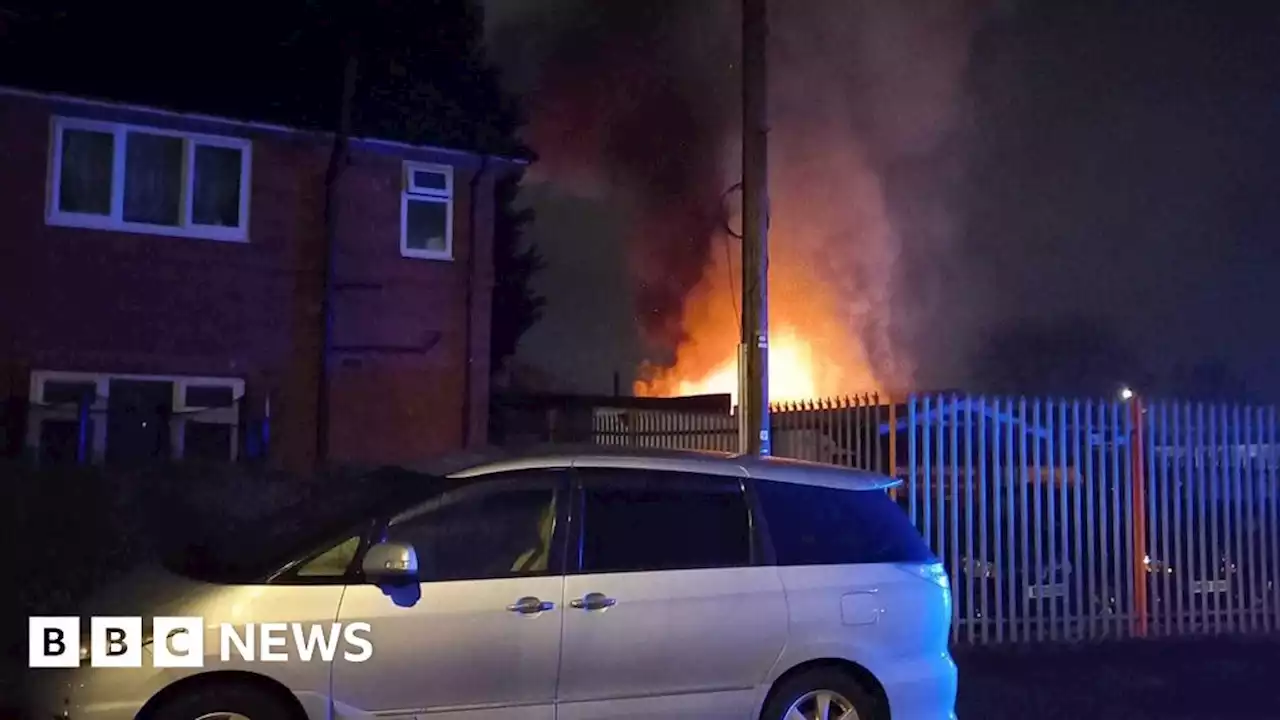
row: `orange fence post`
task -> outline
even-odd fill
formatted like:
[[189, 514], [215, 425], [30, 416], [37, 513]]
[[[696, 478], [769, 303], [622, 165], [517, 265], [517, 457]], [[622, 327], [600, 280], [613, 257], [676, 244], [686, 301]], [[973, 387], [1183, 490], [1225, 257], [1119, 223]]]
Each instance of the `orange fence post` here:
[[1130, 401], [1133, 429], [1131, 435], [1132, 489], [1133, 560], [1132, 565], [1134, 596], [1134, 634], [1138, 637], [1147, 637], [1149, 616], [1147, 572], [1147, 520], [1145, 490], [1145, 451], [1142, 400], [1135, 394]]
[[885, 396], [888, 407], [888, 443], [887, 474], [897, 478], [897, 466], [896, 462], [897, 452], [897, 410], [894, 395], [887, 392]]
[[[886, 392], [885, 397], [888, 407], [888, 455], [886, 463], [886, 474], [898, 479], [897, 466], [897, 413], [894, 394]], [[899, 498], [899, 487], [895, 486], [891, 491], [891, 495], [895, 501]]]

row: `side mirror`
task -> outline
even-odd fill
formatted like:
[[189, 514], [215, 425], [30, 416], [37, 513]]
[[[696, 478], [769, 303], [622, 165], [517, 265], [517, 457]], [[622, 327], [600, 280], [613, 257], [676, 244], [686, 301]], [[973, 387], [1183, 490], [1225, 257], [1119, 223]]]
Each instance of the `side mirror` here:
[[369, 582], [375, 584], [417, 583], [419, 576], [419, 568], [416, 552], [412, 544], [395, 542], [381, 542], [370, 547], [366, 553], [362, 562], [362, 571]]

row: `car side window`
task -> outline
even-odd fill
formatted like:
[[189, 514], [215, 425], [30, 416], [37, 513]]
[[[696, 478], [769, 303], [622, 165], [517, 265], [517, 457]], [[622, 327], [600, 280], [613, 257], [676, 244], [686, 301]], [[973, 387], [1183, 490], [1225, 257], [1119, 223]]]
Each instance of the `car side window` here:
[[544, 575], [552, 571], [557, 514], [556, 487], [550, 482], [504, 482], [483, 483], [446, 494], [402, 520], [392, 523], [385, 534], [388, 541], [411, 543], [415, 549], [423, 582], [489, 579]]
[[583, 470], [581, 571], [587, 573], [658, 571], [748, 566], [752, 561], [752, 525], [741, 482], [737, 478], [627, 469], [629, 470]]
[[346, 576], [360, 549], [362, 539], [362, 535], [354, 535], [298, 566], [294, 574], [300, 578], [342, 578]]
[[779, 564], [785, 566], [892, 563], [931, 563], [937, 561], [929, 547], [900, 505], [883, 490], [847, 490], [780, 482], [758, 481], [755, 487]]

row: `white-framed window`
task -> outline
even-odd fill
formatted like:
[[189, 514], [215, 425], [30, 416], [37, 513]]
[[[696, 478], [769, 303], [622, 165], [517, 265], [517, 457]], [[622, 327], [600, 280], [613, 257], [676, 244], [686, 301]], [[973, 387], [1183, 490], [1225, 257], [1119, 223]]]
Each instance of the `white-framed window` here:
[[133, 460], [162, 458], [235, 461], [239, 454], [240, 406], [244, 396], [244, 380], [233, 378], [95, 373], [38, 370], [31, 373], [26, 447], [42, 459], [75, 460], [82, 449], [93, 463], [116, 457]]
[[454, 175], [453, 168], [447, 165], [406, 162], [403, 167], [401, 213], [401, 254], [405, 257], [442, 260], [451, 260], [453, 256], [453, 243]]
[[251, 168], [251, 143], [248, 139], [195, 134], [158, 128], [55, 116], [52, 122], [47, 222], [56, 225], [240, 242], [247, 242]]

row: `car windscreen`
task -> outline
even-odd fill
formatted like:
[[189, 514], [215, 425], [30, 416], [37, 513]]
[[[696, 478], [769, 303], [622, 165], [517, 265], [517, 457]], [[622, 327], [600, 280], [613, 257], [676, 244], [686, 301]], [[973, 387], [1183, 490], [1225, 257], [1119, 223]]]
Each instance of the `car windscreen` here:
[[768, 530], [780, 566], [888, 563], [934, 563], [937, 558], [905, 513], [886, 491], [877, 489], [851, 490], [782, 482], [762, 481], [755, 486]]
[[329, 481], [320, 487], [310, 489], [298, 500], [249, 517], [229, 517], [214, 530], [206, 530], [175, 544], [172, 550], [163, 554], [162, 561], [169, 570], [197, 580], [220, 583], [245, 583], [259, 581], [293, 560], [341, 534], [375, 518], [399, 511], [458, 485], [458, 481], [392, 468], [385, 468], [353, 478]]

